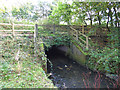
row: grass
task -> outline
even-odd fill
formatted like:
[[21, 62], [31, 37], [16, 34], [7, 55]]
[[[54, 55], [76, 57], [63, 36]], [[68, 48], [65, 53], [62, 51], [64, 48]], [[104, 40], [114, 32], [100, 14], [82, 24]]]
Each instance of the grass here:
[[32, 40], [24, 39], [18, 39], [8, 38], [4, 38], [4, 40], [2, 40], [1, 51], [2, 49], [2, 57], [0, 59], [0, 89], [3, 88], [55, 88], [55, 87], [52, 82], [52, 81], [48, 79], [47, 75], [46, 75], [44, 70], [42, 68], [41, 60], [42, 56], [38, 57], [34, 57], [33, 45]]

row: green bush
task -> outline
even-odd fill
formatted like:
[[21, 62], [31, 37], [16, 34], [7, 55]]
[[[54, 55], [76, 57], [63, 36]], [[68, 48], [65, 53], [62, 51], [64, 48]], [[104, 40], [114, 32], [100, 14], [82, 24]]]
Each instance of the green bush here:
[[111, 28], [111, 32], [108, 34], [109, 38], [108, 36], [108, 41], [109, 41], [107, 46], [103, 47], [103, 49], [98, 48], [95, 47], [100, 45], [96, 45], [92, 44], [94, 48], [95, 48], [97, 49], [90, 49], [89, 54], [90, 52], [90, 57], [88, 61], [88, 64], [90, 68], [101, 71], [108, 73], [111, 73], [116, 74], [116, 70], [117, 72], [119, 68], [120, 59], [119, 61], [118, 53], [119, 49], [118, 48], [119, 44], [118, 41], [119, 43], [118, 34], [118, 29], [116, 28]]
[[106, 47], [102, 50], [95, 50], [97, 51], [91, 50], [90, 53], [90, 57], [88, 63], [89, 67], [96, 70], [102, 71], [108, 73], [116, 73], [117, 70], [118, 72], [118, 66], [120, 62], [118, 56], [118, 49], [113, 49], [111, 50], [110, 48]]

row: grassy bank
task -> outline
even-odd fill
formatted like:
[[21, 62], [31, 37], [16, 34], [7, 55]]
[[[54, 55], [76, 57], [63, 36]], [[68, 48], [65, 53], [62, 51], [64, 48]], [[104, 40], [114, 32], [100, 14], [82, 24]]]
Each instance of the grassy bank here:
[[41, 57], [35, 57], [34, 58], [34, 53], [33, 48], [34, 50], [33, 44], [33, 40], [28, 39], [24, 38], [14, 39], [10, 37], [8, 38], [3, 38], [1, 42], [1, 51], [2, 53], [0, 59], [0, 88], [54, 88], [54, 86], [51, 80], [48, 79], [47, 76], [42, 68], [42, 62], [41, 64], [42, 53], [41, 55], [40, 53]]

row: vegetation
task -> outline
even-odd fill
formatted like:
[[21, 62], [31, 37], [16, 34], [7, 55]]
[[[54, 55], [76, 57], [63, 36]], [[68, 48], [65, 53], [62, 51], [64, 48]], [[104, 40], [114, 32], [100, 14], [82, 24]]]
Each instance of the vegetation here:
[[46, 49], [48, 49], [54, 45], [57, 46], [64, 45], [69, 46], [70, 41], [70, 37], [69, 37], [68, 33], [63, 32], [63, 33], [59, 31], [60, 30], [55, 31], [55, 34], [53, 30], [49, 28], [50, 29], [45, 29], [42, 25], [39, 29], [39, 36], [43, 38], [44, 43], [46, 47]]
[[[4, 41], [1, 46], [2, 48], [2, 56], [0, 64], [0, 84], [1, 82], [0, 88], [32, 88], [45, 88], [49, 87], [53, 88], [54, 86], [50, 80], [47, 77], [44, 70], [42, 69], [42, 65], [41, 60], [38, 60], [38, 58], [35, 58], [33, 52], [34, 54], [33, 50], [34, 48], [32, 40], [28, 40], [27, 38], [23, 38], [22, 40], [14, 39], [10, 37], [11, 38], [4, 38]], [[41, 52], [38, 57], [42, 59], [43, 58], [45, 58], [45, 56], [43, 52]]]
[[118, 54], [119, 54], [118, 44], [119, 42], [117, 33], [118, 33], [116, 29], [112, 31], [110, 31], [112, 32], [108, 34], [109, 38], [108, 37], [109, 42], [108, 42], [107, 46], [106, 46], [102, 48], [103, 49], [99, 48], [99, 45], [91, 44], [95, 47], [98, 47], [95, 49], [91, 49], [90, 52], [90, 57], [88, 63], [89, 67], [93, 69], [102, 71], [106, 73], [111, 73], [111, 74], [115, 73], [113, 74], [118, 74], [117, 72], [119, 69], [119, 63], [120, 63]]
[[54, 10], [53, 9], [52, 13], [50, 17], [54, 20], [55, 18], [55, 21], [60, 23], [62, 21], [66, 22], [68, 24], [75, 24], [84, 25], [88, 25], [90, 24], [91, 26], [96, 24], [101, 25], [106, 25], [108, 28], [109, 24], [110, 26], [114, 26], [118, 27], [119, 25], [119, 21], [118, 19], [120, 15], [120, 13], [116, 11], [120, 8], [118, 7], [120, 7], [119, 2], [77, 2], [73, 1], [72, 3], [68, 3], [67, 1], [65, 2], [58, 2], [58, 4]]
[[[119, 22], [120, 22], [118, 18], [120, 18], [120, 12], [117, 12], [117, 11], [120, 7], [119, 2], [77, 2], [73, 1], [72, 3], [68, 3], [67, 1], [65, 2], [58, 2], [57, 6], [56, 7], [52, 12], [51, 16], [50, 14], [50, 19], [57, 21], [54, 23], [60, 23], [61, 21], [69, 25], [69, 24], [74, 25], [72, 24], [79, 25], [86, 25], [89, 27], [93, 27], [94, 25], [94, 30], [91, 29], [89, 35], [90, 36], [91, 36], [91, 32], [98, 32], [99, 29], [97, 28], [101, 28], [106, 27], [107, 29], [108, 42], [106, 46], [102, 48], [102, 49], [98, 47], [99, 45], [96, 46], [94, 43], [92, 44], [92, 48], [89, 50], [90, 56], [88, 63], [89, 67], [93, 69], [102, 71], [108, 73], [116, 73], [116, 70], [117, 72], [119, 68], [118, 66], [120, 62], [118, 56], [119, 38], [118, 40], [119, 35], [118, 32]], [[105, 32], [101, 29], [98, 34], [101, 38], [105, 38], [100, 35], [100, 32]], [[96, 49], [92, 49], [95, 48], [96, 47]], [[91, 42], [90, 40], [89, 42]]]
[[[105, 33], [105, 31], [103, 31], [103, 28], [107, 28], [106, 32], [107, 32], [106, 36], [108, 37], [107, 40], [107, 44], [101, 48], [99, 44], [92, 43], [92, 40], [89, 41], [92, 47], [89, 50], [89, 59], [87, 63], [88, 66], [92, 69], [101, 71], [107, 73], [114, 74], [118, 74], [119, 68], [119, 64], [120, 62], [118, 52], [119, 54], [119, 30], [120, 14], [119, 10], [120, 6], [120, 2], [80, 2], [72, 1], [71, 3], [67, 2], [67, 0], [64, 2], [54, 0], [52, 5], [46, 2], [40, 2], [39, 1], [38, 6], [36, 6], [30, 3], [23, 4], [22, 3], [20, 7], [13, 7], [11, 11], [9, 11], [9, 9], [5, 7], [4, 8], [0, 8], [0, 22], [3, 23], [16, 23], [33, 24], [37, 23], [42, 24], [58, 25], [62, 24], [73, 25], [83, 25], [88, 27], [91, 28], [88, 34], [89, 36], [93, 36], [92, 35], [91, 33], [95, 32], [99, 32], [99, 37], [104, 38], [100, 33], [101, 32]], [[1, 82], [0, 88], [13, 87], [41, 87], [39, 88], [46, 87], [54, 87], [50, 80], [47, 77], [42, 68], [42, 66], [46, 63], [41, 63], [40, 60], [41, 60], [46, 61], [46, 57], [44, 53], [44, 51], [40, 51], [38, 50], [35, 52], [39, 53], [36, 58], [34, 57], [33, 46], [33, 40], [31, 40], [27, 38], [22, 39], [4, 38], [0, 37], [2, 42], [3, 42], [0, 47], [2, 51], [2, 56], [0, 64], [0, 84]], [[39, 33], [43, 32], [43, 35], [39, 34], [43, 39], [46, 43], [47, 48], [51, 47], [53, 45], [69, 45], [70, 38], [69, 35], [59, 34], [59, 32], [50, 31], [49, 29], [45, 29], [43, 26], [39, 27]], [[0, 26], [0, 29], [7, 30], [11, 28], [12, 27], [5, 26], [7, 27]], [[17, 29], [26, 29], [22, 27], [21, 27], [17, 27]], [[33, 28], [27, 27], [31, 30], [33, 30]], [[44, 47], [40, 44], [37, 44], [41, 47]], [[48, 35], [50, 37], [48, 38], [47, 38]], [[39, 57], [40, 59], [39, 61], [38, 59]], [[51, 40], [48, 39], [52, 38]]]

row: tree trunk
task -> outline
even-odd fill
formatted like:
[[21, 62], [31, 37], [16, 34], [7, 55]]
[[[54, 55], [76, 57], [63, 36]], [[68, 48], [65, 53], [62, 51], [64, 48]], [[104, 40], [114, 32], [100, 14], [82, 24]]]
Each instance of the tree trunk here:
[[116, 28], [118, 26], [119, 28], [118, 24], [119, 26], [119, 22], [116, 9], [115, 10], [115, 5], [113, 8], [115, 13], [115, 17], [116, 19], [115, 24]]
[[85, 20], [84, 21], [84, 22], [86, 25], [87, 27], [87, 24]]
[[109, 21], [109, 12], [108, 14], [108, 18], [107, 25], [106, 26], [109, 32], [110, 32], [109, 25], [108, 27]]
[[99, 25], [101, 25], [101, 19], [98, 11], [98, 17]]
[[92, 27], [92, 18], [90, 16], [90, 24]]
[[88, 14], [90, 18], [89, 17], [90, 22], [90, 26], [92, 26], [92, 17], [89, 11]]
[[108, 6], [108, 7], [109, 13], [108, 11], [111, 21], [110, 19], [111, 25], [112, 27], [113, 25], [113, 21], [111, 8]]

